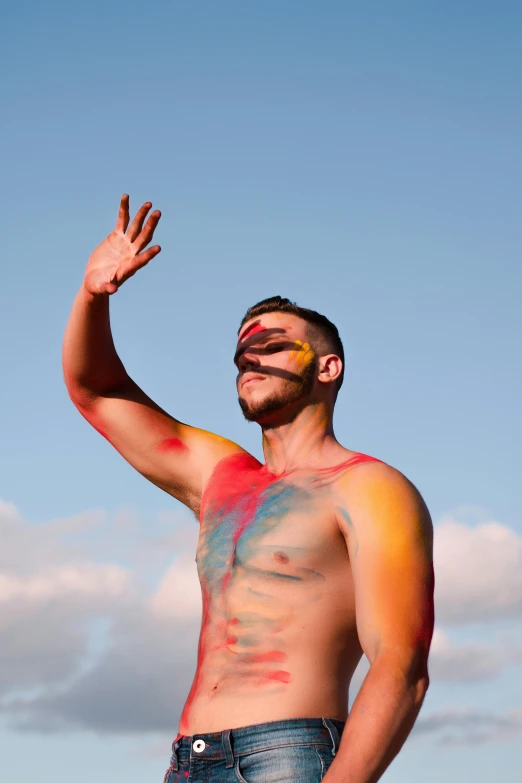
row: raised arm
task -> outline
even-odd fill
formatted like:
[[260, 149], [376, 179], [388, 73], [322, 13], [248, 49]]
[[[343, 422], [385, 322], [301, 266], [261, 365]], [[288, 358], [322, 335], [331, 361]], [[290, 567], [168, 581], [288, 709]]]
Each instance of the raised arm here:
[[71, 399], [80, 412], [119, 452], [128, 462], [153, 483], [183, 502], [198, 513], [201, 496], [205, 484], [219, 460], [242, 449], [234, 443], [211, 433], [187, 425], [173, 418], [152, 401], [128, 375], [115, 349], [110, 326], [109, 297], [118, 291], [119, 287], [160, 252], [161, 248], [155, 245], [145, 250], [152, 238], [161, 214], [158, 209], [151, 213], [144, 227], [145, 219], [152, 205], [146, 201], [129, 225], [129, 197], [122, 195], [116, 229], [96, 248], [89, 258], [82, 285], [75, 299], [66, 329], [63, 346], [63, 367], [65, 382]]

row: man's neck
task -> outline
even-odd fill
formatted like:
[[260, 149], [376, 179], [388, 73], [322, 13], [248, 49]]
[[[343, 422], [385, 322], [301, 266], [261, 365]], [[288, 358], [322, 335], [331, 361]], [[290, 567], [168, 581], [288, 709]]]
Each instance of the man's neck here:
[[334, 452], [341, 448], [337, 442], [333, 430], [333, 411], [323, 404], [309, 405], [301, 411], [297, 415], [291, 422], [272, 425], [263, 425], [263, 448], [266, 465], [269, 471], [277, 475], [296, 469], [310, 467], [322, 467], [324, 462], [333, 456]]

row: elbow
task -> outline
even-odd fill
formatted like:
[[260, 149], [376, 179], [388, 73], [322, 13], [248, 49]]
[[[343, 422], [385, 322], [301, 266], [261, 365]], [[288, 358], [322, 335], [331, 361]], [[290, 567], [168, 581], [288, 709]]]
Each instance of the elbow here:
[[429, 676], [427, 670], [426, 673], [417, 680], [414, 685], [414, 700], [416, 704], [420, 705], [423, 701], [429, 687]]
[[391, 669], [396, 677], [402, 682], [402, 688], [410, 694], [415, 705], [420, 705], [424, 699], [430, 683], [428, 669], [428, 660], [424, 650], [419, 649], [406, 651], [401, 655], [394, 654], [386, 660], [381, 657], [386, 668]]
[[409, 671], [409, 675], [410, 685], [414, 695], [414, 699], [416, 703], [421, 704], [425, 696], [430, 684], [428, 668], [428, 658], [424, 651], [418, 650], [416, 655], [413, 657], [412, 664]]
[[72, 382], [66, 382], [66, 388], [70, 399], [73, 404], [82, 414], [91, 408], [97, 397], [92, 391], [86, 388]]

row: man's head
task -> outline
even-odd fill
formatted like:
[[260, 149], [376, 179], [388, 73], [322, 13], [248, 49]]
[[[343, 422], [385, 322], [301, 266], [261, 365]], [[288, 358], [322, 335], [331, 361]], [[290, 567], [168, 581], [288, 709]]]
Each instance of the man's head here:
[[312, 310], [300, 307], [286, 299], [276, 296], [259, 302], [248, 310], [241, 323], [235, 361], [239, 371], [237, 382], [239, 402], [246, 419], [263, 424], [292, 418], [305, 406], [318, 401], [330, 401], [333, 408], [344, 374], [344, 352], [337, 328], [324, 316]]

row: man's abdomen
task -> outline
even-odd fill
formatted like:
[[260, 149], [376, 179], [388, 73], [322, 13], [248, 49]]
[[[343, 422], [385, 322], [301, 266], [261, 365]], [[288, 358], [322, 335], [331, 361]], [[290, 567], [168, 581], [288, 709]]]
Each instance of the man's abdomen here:
[[348, 686], [361, 654], [356, 632], [354, 611], [348, 599], [349, 591], [323, 588], [321, 597], [314, 599], [312, 591], [309, 603], [292, 600], [293, 585], [279, 598], [256, 591], [257, 595], [245, 596], [237, 585], [231, 585], [227, 594], [225, 618], [220, 619], [222, 613], [210, 605], [204, 609], [199, 648], [198, 668], [181, 719], [179, 730], [182, 734], [210, 732], [287, 718], [325, 716], [345, 720], [347, 716]]

